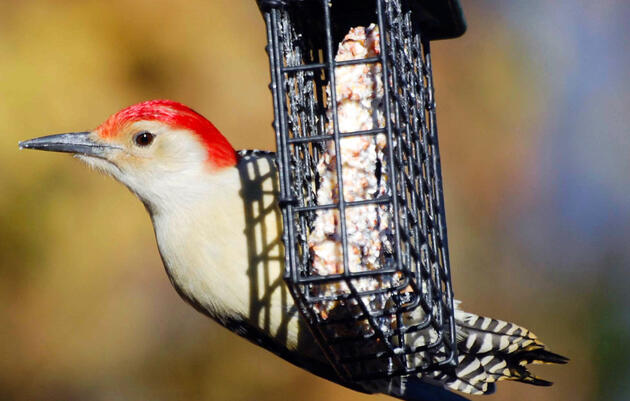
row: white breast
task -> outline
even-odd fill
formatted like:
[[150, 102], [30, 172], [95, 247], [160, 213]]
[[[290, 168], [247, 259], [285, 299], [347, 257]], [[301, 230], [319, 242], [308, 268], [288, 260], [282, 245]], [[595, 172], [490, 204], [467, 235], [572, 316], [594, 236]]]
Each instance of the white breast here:
[[281, 216], [276, 204], [277, 178], [273, 161], [268, 158], [258, 158], [241, 162], [238, 169], [227, 169], [217, 174], [208, 176], [201, 182], [207, 186], [207, 197], [185, 201], [180, 198], [186, 194], [174, 194], [151, 214], [161, 255], [170, 278], [181, 294], [192, 303], [203, 308], [209, 315], [225, 323], [225, 320], [242, 320], [263, 331], [290, 350], [297, 348], [298, 336], [298, 314], [282, 278], [284, 258], [281, 241]]

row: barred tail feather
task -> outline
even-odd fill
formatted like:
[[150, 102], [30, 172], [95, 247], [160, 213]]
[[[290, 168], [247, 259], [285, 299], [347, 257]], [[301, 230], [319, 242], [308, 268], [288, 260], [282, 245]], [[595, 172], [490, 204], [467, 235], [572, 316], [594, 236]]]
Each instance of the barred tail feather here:
[[472, 314], [457, 309], [455, 314], [459, 357], [458, 366], [450, 374], [443, 372], [436, 374], [435, 378], [445, 383], [449, 388], [469, 394], [488, 394], [493, 392], [496, 382], [504, 380], [512, 380], [539, 386], [548, 386], [553, 383], [534, 376], [527, 368], [527, 364], [562, 364], [567, 363], [568, 359], [545, 349], [545, 345], [530, 331], [513, 323]]

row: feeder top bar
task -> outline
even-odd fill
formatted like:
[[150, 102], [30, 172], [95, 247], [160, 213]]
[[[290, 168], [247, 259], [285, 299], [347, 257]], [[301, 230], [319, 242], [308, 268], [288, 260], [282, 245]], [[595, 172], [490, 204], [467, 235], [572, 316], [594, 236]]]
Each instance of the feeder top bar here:
[[[409, 0], [408, 3], [411, 9], [416, 23], [420, 28], [423, 35], [430, 40], [447, 39], [459, 37], [465, 33], [466, 29], [466, 24], [459, 0]], [[258, 6], [263, 12], [273, 8], [281, 8], [291, 5], [297, 5], [307, 3], [311, 3], [317, 0], [257, 0]], [[366, 15], [370, 12], [366, 9]], [[356, 18], [356, 8], [354, 11]]]

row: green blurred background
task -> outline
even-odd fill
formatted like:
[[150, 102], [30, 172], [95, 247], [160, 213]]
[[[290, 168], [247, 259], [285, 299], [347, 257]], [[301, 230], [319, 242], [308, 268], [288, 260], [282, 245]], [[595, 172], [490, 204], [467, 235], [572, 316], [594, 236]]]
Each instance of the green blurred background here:
[[[46, 134], [91, 129], [121, 107], [151, 98], [171, 98], [191, 106], [210, 118], [238, 148], [273, 149], [272, 113], [263, 21], [253, 1], [175, 0], [53, 1], [0, 1], [0, 400], [386, 400], [391, 398], [358, 394], [315, 377], [246, 342], [202, 316], [180, 300], [166, 278], [155, 246], [151, 224], [141, 204], [125, 188], [65, 155], [18, 151], [17, 141]], [[468, 310], [518, 322], [536, 332], [552, 349], [573, 359], [568, 366], [534, 368], [539, 375], [557, 383], [549, 389], [506, 383], [484, 400], [630, 400], [630, 324], [628, 284], [630, 217], [630, 92], [629, 3], [624, 0], [463, 1], [469, 29], [462, 39], [433, 43], [433, 54], [455, 293]]]

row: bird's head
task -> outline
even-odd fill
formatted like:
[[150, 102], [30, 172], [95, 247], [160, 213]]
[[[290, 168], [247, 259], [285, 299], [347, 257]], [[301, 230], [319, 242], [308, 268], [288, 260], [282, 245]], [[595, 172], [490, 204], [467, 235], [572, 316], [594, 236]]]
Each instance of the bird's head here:
[[161, 200], [167, 200], [172, 194], [185, 192], [193, 196], [196, 187], [202, 187], [202, 181], [236, 164], [236, 152], [227, 140], [212, 123], [193, 110], [177, 102], [166, 100], [152, 100], [130, 106], [114, 114], [93, 131], [69, 133], [46, 136], [20, 142], [21, 148], [71, 153], [91, 166], [112, 176], [136, 193], [150, 209]]

